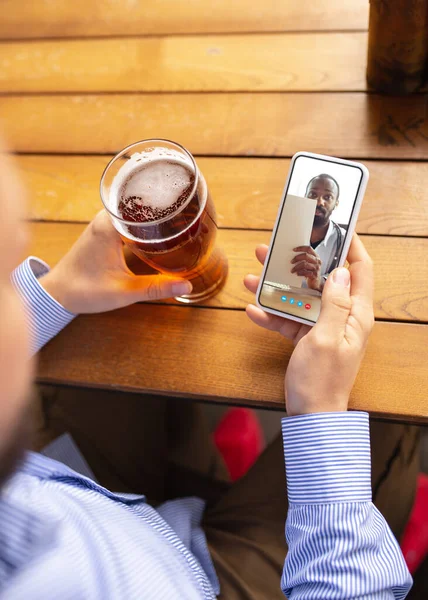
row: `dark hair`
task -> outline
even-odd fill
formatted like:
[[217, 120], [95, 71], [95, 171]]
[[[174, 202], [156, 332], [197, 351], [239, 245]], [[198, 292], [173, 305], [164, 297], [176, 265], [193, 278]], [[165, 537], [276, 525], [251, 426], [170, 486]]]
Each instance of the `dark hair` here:
[[328, 179], [329, 179], [334, 182], [337, 187], [337, 196], [336, 201], [339, 197], [340, 193], [340, 188], [338, 183], [335, 178], [334, 179], [331, 175], [325, 174], [321, 174], [312, 178], [307, 185], [306, 189], [306, 193], [307, 193], [309, 188], [314, 180], [321, 178]]

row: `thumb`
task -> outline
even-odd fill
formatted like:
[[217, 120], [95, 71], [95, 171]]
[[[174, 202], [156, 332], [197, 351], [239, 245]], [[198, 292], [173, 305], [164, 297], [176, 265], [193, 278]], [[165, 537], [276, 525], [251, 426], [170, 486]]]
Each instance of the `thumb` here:
[[146, 275], [142, 276], [136, 276], [132, 277], [132, 288], [130, 291], [133, 302], [152, 301], [190, 294], [192, 290], [192, 284], [188, 281], [183, 279], [170, 277], [163, 275]]
[[328, 278], [323, 289], [321, 307], [321, 312], [316, 326], [319, 331], [325, 329], [326, 334], [330, 336], [335, 333], [339, 334], [343, 332], [348, 319], [351, 308], [350, 283], [350, 273], [347, 268], [341, 267], [333, 271]]

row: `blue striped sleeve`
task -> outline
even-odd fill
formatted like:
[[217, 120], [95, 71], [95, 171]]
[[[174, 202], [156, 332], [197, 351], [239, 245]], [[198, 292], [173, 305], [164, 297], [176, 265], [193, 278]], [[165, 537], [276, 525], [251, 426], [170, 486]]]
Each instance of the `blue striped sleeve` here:
[[30, 329], [32, 354], [36, 352], [74, 319], [75, 315], [68, 311], [51, 296], [47, 293], [38, 280], [41, 277], [49, 271], [48, 265], [36, 257], [29, 257], [18, 267], [14, 270], [11, 276], [12, 283], [23, 301]]
[[301, 600], [404, 599], [411, 587], [412, 581], [398, 544], [383, 517], [372, 503], [369, 425], [368, 414], [359, 412], [343, 412], [302, 415], [283, 419], [282, 426], [287, 477], [289, 508], [286, 526], [288, 551], [280, 587], [289, 600]]

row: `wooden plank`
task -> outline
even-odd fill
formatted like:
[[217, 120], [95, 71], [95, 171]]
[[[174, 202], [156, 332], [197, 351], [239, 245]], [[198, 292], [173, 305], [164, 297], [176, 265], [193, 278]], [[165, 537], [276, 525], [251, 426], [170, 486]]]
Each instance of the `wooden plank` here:
[[[375, 294], [375, 316], [380, 319], [386, 318], [397, 320], [428, 322], [428, 262], [426, 258], [428, 251], [428, 239], [415, 238], [364, 236], [364, 242], [374, 261], [376, 285]], [[248, 273], [260, 273], [261, 269], [254, 256], [255, 245], [259, 243], [269, 243], [270, 233], [257, 231], [235, 230], [219, 230], [218, 243], [223, 247], [229, 260], [230, 271], [227, 283], [219, 294], [202, 305], [224, 308], [243, 309], [247, 303], [253, 301], [253, 297], [243, 286], [243, 278]], [[70, 247], [84, 229], [84, 225], [74, 224], [33, 223], [30, 253], [43, 259], [53, 266]]]
[[[197, 162], [207, 180], [217, 207], [219, 227], [256, 229], [272, 229], [289, 165], [289, 159], [198, 158]], [[100, 208], [99, 187], [100, 176], [110, 157], [98, 156], [21, 156], [16, 158], [30, 195], [30, 218], [37, 220], [75, 221], [88, 222]], [[368, 161], [370, 180], [365, 200], [362, 207], [357, 227], [358, 233], [407, 235], [428, 235], [428, 203], [425, 196], [428, 185], [428, 163]]]
[[0, 92], [100, 92], [233, 91], [366, 91], [366, 76], [367, 33], [356, 33], [265, 34], [261, 35], [193, 36], [148, 38], [36, 41], [26, 42], [0, 43]]
[[250, 2], [246, 0], [215, 0], [209, 3], [202, 0], [147, 0], [143, 2], [116, 0], [92, 0], [88, 2], [84, 0], [54, 0], [40, 0], [36, 2], [29, 0], [3, 0], [0, 24], [0, 37], [4, 39], [13, 38], [71, 37], [151, 34], [156, 35], [167, 33], [193, 33], [261, 31], [344, 30], [366, 29], [368, 24], [368, 3], [361, 0], [321, 0], [309, 3], [300, 3], [293, 0], [257, 0]]
[[[264, 331], [253, 325], [242, 311], [202, 310], [196, 308], [137, 305], [123, 310], [105, 314], [79, 317], [41, 351], [38, 374], [40, 382], [154, 393], [280, 409], [284, 407], [283, 385], [285, 368], [292, 350], [291, 344], [282, 340], [279, 335]], [[426, 366], [428, 362], [427, 326], [406, 324], [376, 323], [352, 396], [351, 408], [365, 410], [382, 417], [426, 423], [428, 419], [426, 396], [428, 378]]]
[[235, 155], [290, 156], [299, 149], [345, 157], [372, 158], [425, 159], [428, 155], [428, 122], [426, 118], [426, 98], [422, 96], [395, 98], [355, 93], [337, 93], [287, 94], [275, 93], [213, 94], [90, 95], [26, 96], [21, 97], [7, 96], [0, 98], [0, 110], [6, 135], [13, 149], [20, 152], [75, 153], [96, 153], [113, 152], [136, 140], [155, 136], [178, 140], [195, 154]]

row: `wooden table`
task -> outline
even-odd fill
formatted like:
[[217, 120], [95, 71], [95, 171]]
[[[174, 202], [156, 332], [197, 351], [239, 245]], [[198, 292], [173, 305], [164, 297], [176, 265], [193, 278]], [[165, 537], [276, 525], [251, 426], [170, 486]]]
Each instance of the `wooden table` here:
[[41, 352], [38, 377], [41, 382], [157, 393], [272, 408], [283, 408], [283, 376], [292, 347], [277, 335], [260, 330], [248, 321], [243, 309], [251, 297], [241, 284], [244, 273], [260, 271], [253, 254], [255, 243], [268, 241], [291, 155], [299, 149], [364, 160], [372, 176], [357, 228], [376, 264], [375, 314], [377, 320], [350, 405], [385, 418], [423, 423], [428, 421], [428, 162], [428, 129], [426, 97], [390, 98], [367, 94], [365, 79], [368, 3], [351, 0], [322, 0], [310, 4], [288, 0], [216, 0], [147, 0], [133, 3], [90, 0], [43, 2], [3, 0], [0, 24], [0, 114], [29, 188], [33, 239], [31, 251], [53, 265], [70, 246], [101, 205], [97, 188], [102, 169], [112, 154], [135, 140], [161, 136], [180, 141], [195, 154], [211, 188], [219, 212], [219, 241], [229, 256], [230, 274], [226, 287], [218, 296], [200, 306], [186, 307], [171, 303], [138, 305], [108, 314], [79, 317]]

